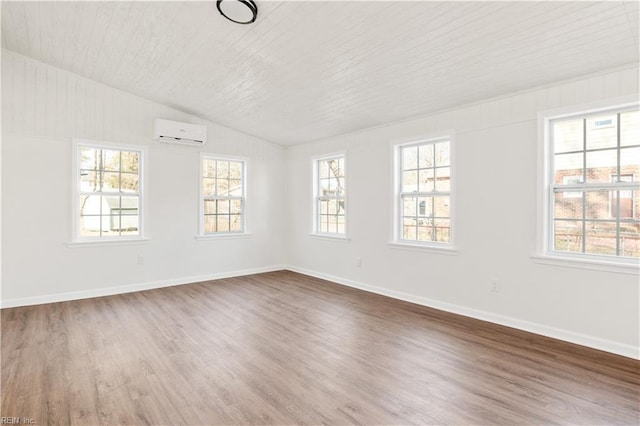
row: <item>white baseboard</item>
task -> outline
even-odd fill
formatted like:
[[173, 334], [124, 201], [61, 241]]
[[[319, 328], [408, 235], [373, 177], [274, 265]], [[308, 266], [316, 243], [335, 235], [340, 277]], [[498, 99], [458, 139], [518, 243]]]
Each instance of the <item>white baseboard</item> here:
[[571, 331], [494, 313], [440, 301], [371, 285], [287, 264], [286, 269], [295, 272], [370, 292], [413, 303], [460, 315], [493, 323], [581, 345], [616, 354], [635, 359], [640, 359], [640, 347], [608, 340]]
[[285, 265], [274, 265], [265, 267], [195, 276], [183, 277], [179, 278], [142, 283], [94, 289], [60, 293], [31, 297], [22, 298], [4, 299], [0, 300], [0, 308], [8, 308], [42, 304], [59, 302], [121, 294], [133, 292], [194, 283], [205, 281], [249, 275], [276, 271], [285, 269]]

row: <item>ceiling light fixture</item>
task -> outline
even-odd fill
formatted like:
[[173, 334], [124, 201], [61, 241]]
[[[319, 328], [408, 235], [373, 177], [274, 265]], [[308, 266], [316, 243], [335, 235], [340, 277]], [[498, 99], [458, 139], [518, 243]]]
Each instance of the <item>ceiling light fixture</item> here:
[[249, 24], [256, 21], [258, 10], [254, 0], [217, 0], [216, 6], [218, 10], [224, 17], [233, 22], [240, 24]]

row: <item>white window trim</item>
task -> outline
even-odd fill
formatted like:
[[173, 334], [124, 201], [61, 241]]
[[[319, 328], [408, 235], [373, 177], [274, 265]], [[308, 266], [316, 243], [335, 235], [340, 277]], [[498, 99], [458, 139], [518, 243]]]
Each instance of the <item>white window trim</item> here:
[[[143, 145], [121, 144], [105, 141], [99, 141], [80, 138], [72, 138], [72, 186], [71, 190], [72, 198], [71, 236], [67, 246], [71, 248], [109, 246], [144, 243], [149, 241], [148, 232], [147, 198], [146, 193], [147, 169], [146, 165], [148, 148]], [[138, 167], [140, 171], [139, 176], [139, 183], [138, 200], [139, 210], [138, 214], [139, 220], [139, 236], [80, 237], [79, 226], [79, 205], [78, 201], [80, 192], [78, 174], [78, 168], [80, 164], [79, 151], [80, 146], [104, 149], [111, 149], [125, 151], [136, 151], [140, 153]]]
[[[244, 238], [252, 236], [248, 229], [248, 215], [249, 203], [247, 193], [248, 186], [247, 181], [249, 165], [249, 158], [237, 156], [222, 155], [204, 152], [200, 152], [199, 159], [199, 197], [198, 201], [199, 205], [198, 211], [199, 215], [198, 222], [198, 232], [194, 239], [199, 241], [222, 240]], [[234, 161], [243, 163], [242, 183], [243, 187], [243, 195], [242, 228], [242, 232], [230, 232], [204, 233], [204, 204], [203, 181], [203, 161], [206, 159], [211, 160]]]
[[[391, 239], [388, 243], [389, 247], [395, 249], [405, 248], [409, 250], [429, 253], [458, 254], [458, 249], [456, 245], [456, 209], [457, 167], [455, 134], [454, 130], [441, 131], [407, 138], [395, 139], [390, 142], [391, 174], [392, 189], [391, 194], [392, 201], [391, 206]], [[419, 241], [401, 240], [401, 207], [400, 203], [401, 183], [401, 164], [400, 151], [402, 147], [418, 145], [425, 143], [435, 143], [445, 140], [449, 140], [450, 164], [450, 189], [449, 193], [450, 213], [450, 242]]]
[[531, 256], [534, 263], [583, 269], [604, 271], [636, 275], [640, 275], [640, 260], [608, 256], [600, 256], [591, 254], [551, 252], [551, 225], [550, 221], [551, 195], [549, 190], [550, 180], [550, 149], [549, 142], [550, 122], [557, 119], [640, 106], [640, 102], [637, 95], [629, 95], [576, 106], [571, 106], [538, 112], [538, 137], [537, 162], [538, 166], [537, 191], [536, 240], [535, 251]]
[[[329, 240], [350, 241], [349, 232], [349, 210], [348, 193], [349, 179], [347, 175], [348, 171], [348, 157], [346, 151], [340, 151], [329, 154], [318, 156], [312, 158], [312, 212], [313, 216], [312, 225], [310, 236]], [[344, 201], [345, 221], [345, 233], [339, 233], [319, 232], [318, 218], [319, 214], [318, 209], [318, 193], [319, 189], [318, 184], [318, 164], [320, 161], [338, 158], [344, 158], [344, 187], [345, 195], [342, 197]]]

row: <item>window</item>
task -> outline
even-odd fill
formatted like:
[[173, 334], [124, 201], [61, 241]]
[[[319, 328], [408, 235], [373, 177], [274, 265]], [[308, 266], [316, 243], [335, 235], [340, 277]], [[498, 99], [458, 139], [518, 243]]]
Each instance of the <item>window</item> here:
[[396, 217], [396, 240], [400, 242], [420, 243], [427, 245], [446, 246], [452, 243], [451, 220], [451, 139], [447, 137], [420, 142], [397, 146], [395, 151], [397, 192], [396, 203], [397, 212]]
[[245, 198], [246, 194], [245, 185], [246, 162], [244, 160], [219, 158], [203, 156], [201, 170], [201, 235], [240, 233], [245, 233]]
[[546, 185], [549, 201], [547, 235], [547, 251], [587, 259], [605, 258], [622, 260], [640, 258], [640, 212], [638, 204], [640, 188], [640, 115], [637, 107], [613, 109], [591, 113], [548, 119], [546, 136], [548, 172]]
[[77, 193], [75, 198], [78, 204], [74, 209], [76, 213], [75, 240], [108, 240], [133, 238], [140, 237], [142, 228], [141, 215], [142, 195], [141, 191], [143, 150], [77, 142], [76, 180]]
[[338, 236], [342, 236], [346, 235], [345, 163], [345, 159], [344, 155], [334, 156], [334, 157], [318, 159], [315, 162], [315, 232], [319, 234], [333, 234]]

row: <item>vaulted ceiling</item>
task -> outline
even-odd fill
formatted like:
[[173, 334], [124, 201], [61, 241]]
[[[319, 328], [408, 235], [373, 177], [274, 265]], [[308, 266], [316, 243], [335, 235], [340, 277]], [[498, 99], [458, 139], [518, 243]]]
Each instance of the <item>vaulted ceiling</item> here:
[[260, 15], [253, 25], [236, 25], [220, 17], [213, 0], [204, 2], [2, 2], [2, 47], [117, 88], [283, 145], [306, 142], [422, 115], [491, 97], [638, 62], [639, 5], [638, 1], [612, 2], [342, 2], [257, 1]]

